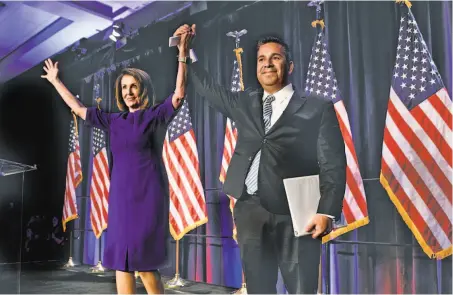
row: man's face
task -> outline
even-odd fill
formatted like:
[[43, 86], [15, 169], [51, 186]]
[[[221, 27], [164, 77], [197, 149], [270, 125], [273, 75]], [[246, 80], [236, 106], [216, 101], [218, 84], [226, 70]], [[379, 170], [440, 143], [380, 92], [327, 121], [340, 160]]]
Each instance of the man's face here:
[[257, 55], [257, 78], [264, 90], [269, 91], [277, 91], [284, 87], [286, 83], [286, 78], [288, 74], [292, 71], [292, 63], [288, 69], [288, 73], [286, 71], [286, 65], [287, 61], [286, 60], [283, 46], [277, 43], [270, 42], [260, 46]]

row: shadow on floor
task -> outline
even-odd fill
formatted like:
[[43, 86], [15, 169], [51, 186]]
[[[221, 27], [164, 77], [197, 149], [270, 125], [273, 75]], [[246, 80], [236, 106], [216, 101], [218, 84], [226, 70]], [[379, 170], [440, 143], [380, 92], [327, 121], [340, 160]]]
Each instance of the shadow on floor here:
[[[62, 264], [50, 263], [25, 263], [23, 264], [0, 264], [0, 294], [45, 294], [112, 294], [116, 293], [115, 278], [114, 271], [106, 271], [103, 273], [91, 273], [91, 266], [77, 266], [68, 269], [62, 268]], [[234, 289], [213, 285], [189, 281], [187, 281], [187, 285], [183, 287], [173, 288], [167, 288], [164, 293], [173, 294], [225, 294], [232, 293]], [[138, 277], [137, 282], [137, 294], [146, 294], [146, 290]], [[163, 277], [164, 284], [172, 278]]]

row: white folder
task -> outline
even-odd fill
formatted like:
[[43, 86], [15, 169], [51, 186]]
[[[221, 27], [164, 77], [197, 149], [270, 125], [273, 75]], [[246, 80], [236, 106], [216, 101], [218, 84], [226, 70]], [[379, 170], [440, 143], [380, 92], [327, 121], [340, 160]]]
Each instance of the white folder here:
[[306, 232], [305, 228], [316, 214], [318, 209], [320, 197], [321, 199], [319, 184], [319, 175], [310, 175], [312, 176], [307, 176], [283, 179], [288, 202], [295, 236], [298, 237], [311, 234], [310, 232]]

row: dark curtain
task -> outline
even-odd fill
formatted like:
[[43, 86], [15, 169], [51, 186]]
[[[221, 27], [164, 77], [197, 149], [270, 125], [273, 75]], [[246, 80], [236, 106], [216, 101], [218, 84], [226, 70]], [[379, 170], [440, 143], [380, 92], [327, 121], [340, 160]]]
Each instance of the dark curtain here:
[[[323, 261], [323, 289], [335, 293], [451, 293], [451, 256], [440, 261], [431, 260], [424, 254], [397, 212], [379, 182], [382, 142], [392, 71], [395, 60], [400, 14], [405, 8], [391, 1], [383, 2], [325, 1], [323, 17], [326, 25], [326, 33], [333, 66], [349, 118], [360, 168], [364, 181], [370, 219], [370, 224], [342, 236], [325, 246]], [[211, 4], [218, 8], [194, 15], [182, 14], [158, 26], [152, 33], [144, 31], [133, 42], [136, 46], [134, 53], [113, 52], [112, 62], [117, 63], [134, 55], [141, 55], [130, 65], [146, 70], [153, 79], [158, 99], [162, 99], [173, 90], [176, 72], [176, 48], [167, 48], [168, 37], [181, 23], [197, 23], [198, 33], [194, 46], [199, 60], [220, 84], [230, 87], [235, 44], [233, 39], [225, 35], [230, 31], [247, 29], [248, 33], [241, 38], [244, 82], [246, 88], [258, 86], [255, 76], [256, 40], [263, 35], [276, 34], [284, 38], [292, 50], [295, 66], [292, 82], [298, 90], [304, 89], [307, 69], [316, 31], [310, 24], [316, 17], [315, 10], [302, 1], [266, 2], [245, 2], [228, 5], [224, 3]], [[209, 220], [207, 225], [199, 227], [181, 240], [181, 274], [183, 278], [239, 288], [241, 282], [241, 266], [237, 246], [231, 238], [232, 221], [227, 197], [221, 192], [219, 177], [226, 119], [207, 105], [189, 85], [188, 97], [199, 154], [201, 177], [205, 190]], [[451, 97], [451, 2], [413, 2], [412, 10]], [[82, 91], [88, 98], [81, 98], [88, 104], [92, 103], [92, 82], [82, 81]], [[108, 80], [105, 74], [102, 82], [105, 89], [113, 89], [113, 76], [118, 74], [117, 69]], [[174, 254], [173, 265], [162, 272], [170, 276], [174, 274]], [[96, 252], [93, 242], [82, 251]], [[90, 254], [91, 263], [97, 262], [96, 254]], [[378, 243], [354, 245], [354, 241]], [[283, 292], [284, 288], [280, 279], [278, 290]], [[409, 245], [405, 246], [392, 246], [387, 244]], [[89, 139], [84, 136], [85, 146]], [[208, 235], [196, 237], [191, 234]]]

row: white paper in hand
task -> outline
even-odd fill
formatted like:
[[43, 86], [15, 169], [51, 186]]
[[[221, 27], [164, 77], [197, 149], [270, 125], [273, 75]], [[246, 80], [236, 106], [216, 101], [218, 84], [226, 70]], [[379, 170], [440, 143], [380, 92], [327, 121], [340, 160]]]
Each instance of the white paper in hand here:
[[178, 45], [180, 41], [180, 36], [171, 36], [173, 37], [169, 37], [169, 47], [173, 47]]
[[311, 232], [306, 232], [305, 228], [316, 214], [318, 209], [320, 197], [319, 180], [319, 175], [311, 175], [313, 176], [308, 176], [284, 179], [283, 180], [286, 192], [288, 202], [295, 235], [296, 237], [308, 235]]

